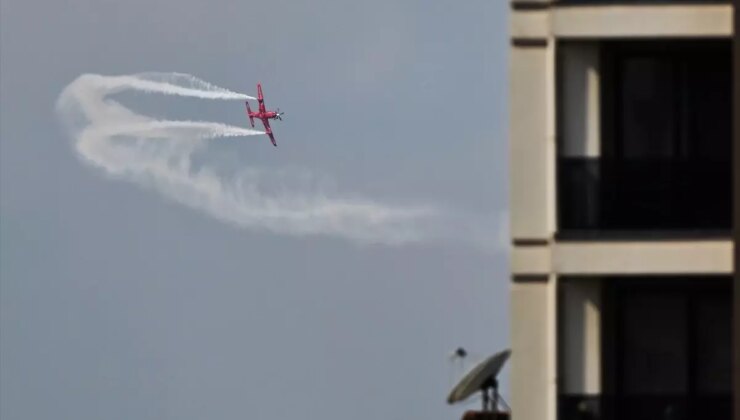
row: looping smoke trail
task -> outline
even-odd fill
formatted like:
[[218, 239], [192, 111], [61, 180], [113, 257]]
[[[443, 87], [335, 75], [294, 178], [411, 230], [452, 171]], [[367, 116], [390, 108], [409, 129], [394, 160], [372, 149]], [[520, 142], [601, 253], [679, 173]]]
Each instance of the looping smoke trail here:
[[83, 74], [64, 88], [56, 103], [57, 113], [73, 139], [76, 150], [83, 159], [114, 177], [134, 182], [144, 187], [151, 188], [183, 204], [202, 210], [219, 219], [242, 227], [295, 235], [328, 235], [342, 237], [362, 243], [398, 244], [425, 239], [425, 223], [437, 213], [429, 207], [408, 208], [388, 206], [364, 199], [329, 196], [316, 187], [293, 190], [285, 186], [274, 192], [265, 187], [265, 179], [286, 181], [279, 171], [267, 171], [249, 168], [229, 178], [220, 177], [215, 166], [197, 166], [193, 164], [194, 153], [207, 146], [208, 140], [223, 137], [237, 137], [263, 134], [259, 131], [212, 122], [158, 120], [136, 113], [110, 96], [125, 91], [133, 91], [216, 100], [250, 100], [255, 98], [212, 85], [191, 75], [177, 73], [143, 73], [134, 75], [114, 76]]

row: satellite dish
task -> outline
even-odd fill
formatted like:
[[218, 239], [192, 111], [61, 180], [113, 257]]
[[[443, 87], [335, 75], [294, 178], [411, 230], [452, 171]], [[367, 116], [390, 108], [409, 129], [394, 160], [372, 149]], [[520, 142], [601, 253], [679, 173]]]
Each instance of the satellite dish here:
[[448, 404], [452, 404], [463, 401], [475, 393], [479, 391], [483, 393], [483, 409], [488, 410], [489, 394], [489, 390], [493, 390], [493, 401], [492, 408], [496, 411], [498, 404], [498, 384], [497, 377], [512, 352], [508, 349], [503, 351], [496, 353], [477, 365], [466, 374], [451, 391], [447, 399]]

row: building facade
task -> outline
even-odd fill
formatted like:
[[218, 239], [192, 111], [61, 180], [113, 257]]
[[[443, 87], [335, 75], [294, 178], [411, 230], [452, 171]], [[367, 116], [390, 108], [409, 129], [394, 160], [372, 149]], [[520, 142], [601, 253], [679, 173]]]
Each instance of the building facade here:
[[733, 229], [734, 187], [740, 170], [733, 162], [738, 126], [738, 84], [732, 81], [738, 71], [732, 1], [704, 0], [512, 0], [510, 20], [510, 73], [511, 333], [511, 413], [515, 420], [596, 419], [730, 419], [733, 413], [732, 336], [734, 258]]

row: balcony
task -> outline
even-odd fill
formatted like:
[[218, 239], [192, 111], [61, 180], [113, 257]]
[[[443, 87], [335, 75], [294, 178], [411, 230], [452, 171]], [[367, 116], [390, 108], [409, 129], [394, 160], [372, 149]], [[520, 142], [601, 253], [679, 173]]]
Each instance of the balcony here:
[[561, 278], [558, 284], [558, 338], [559, 420], [644, 420], [663, 419], [686, 420], [692, 419], [719, 420], [731, 418], [732, 408], [732, 333], [732, 276], [700, 276], [671, 276], [588, 278], [579, 277]]
[[730, 234], [732, 206], [732, 178], [730, 161], [651, 159], [622, 160], [603, 158], [569, 158], [561, 157], [558, 161], [558, 235], [563, 238], [611, 237], [616, 238], [654, 237], [723, 236]]
[[696, 40], [561, 42], [559, 55], [557, 188], [558, 238], [622, 239], [705, 237], [728, 237], [731, 229], [732, 197], [732, 110], [731, 43], [726, 40]]

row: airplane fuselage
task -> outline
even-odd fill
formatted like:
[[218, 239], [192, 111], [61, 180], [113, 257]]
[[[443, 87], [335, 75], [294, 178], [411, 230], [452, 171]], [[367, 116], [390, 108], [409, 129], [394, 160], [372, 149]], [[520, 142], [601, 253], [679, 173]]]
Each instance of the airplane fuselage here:
[[248, 116], [259, 119], [277, 119], [278, 115], [278, 113], [274, 111], [267, 111], [265, 112], [250, 112], [249, 111]]

